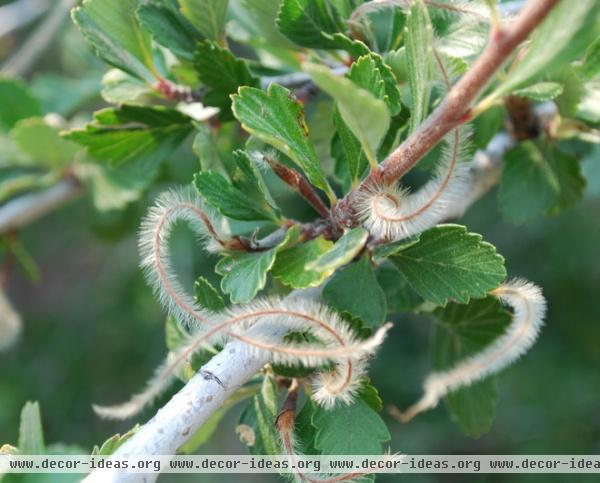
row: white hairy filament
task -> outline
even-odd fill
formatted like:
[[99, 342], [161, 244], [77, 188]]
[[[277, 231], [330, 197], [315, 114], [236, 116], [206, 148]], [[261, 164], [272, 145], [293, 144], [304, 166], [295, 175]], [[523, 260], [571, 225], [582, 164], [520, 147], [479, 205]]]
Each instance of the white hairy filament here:
[[[319, 367], [333, 360], [335, 366], [332, 370], [319, 372], [315, 379], [314, 400], [325, 407], [332, 407], [337, 401], [352, 402], [365, 370], [364, 359], [382, 343], [389, 325], [382, 326], [370, 339], [359, 340], [339, 315], [318, 302], [297, 298], [263, 298], [242, 306], [234, 306], [220, 313], [211, 313], [201, 308], [181, 286], [168, 258], [168, 235], [173, 224], [179, 219], [187, 220], [202, 236], [215, 236], [205, 231], [212, 226], [200, 202], [189, 192], [183, 194], [171, 192], [160, 197], [157, 206], [150, 211], [141, 231], [140, 247], [146, 275], [167, 310], [193, 330], [189, 340], [160, 368], [145, 390], [124, 404], [112, 407], [95, 406], [96, 412], [104, 417], [121, 419], [134, 415], [155, 398], [174, 378], [178, 371], [194, 353], [207, 344], [222, 343], [231, 338], [244, 342], [257, 351], [271, 354], [274, 362], [291, 365], [300, 363], [310, 367]], [[293, 332], [310, 331], [317, 339], [319, 344], [300, 344], [283, 342], [270, 334], [280, 332], [281, 326]]]
[[543, 324], [546, 308], [546, 303], [539, 287], [529, 282], [521, 280], [514, 280], [495, 289], [491, 293], [513, 309], [513, 319], [504, 334], [497, 338], [494, 342], [477, 354], [467, 358], [450, 369], [430, 374], [425, 380], [424, 387], [424, 394], [421, 399], [407, 410], [399, 414], [399, 419], [403, 422], [407, 422], [420, 413], [436, 406], [440, 399], [449, 393], [462, 387], [470, 385], [502, 370], [510, 365], [529, 349], [534, 343]]

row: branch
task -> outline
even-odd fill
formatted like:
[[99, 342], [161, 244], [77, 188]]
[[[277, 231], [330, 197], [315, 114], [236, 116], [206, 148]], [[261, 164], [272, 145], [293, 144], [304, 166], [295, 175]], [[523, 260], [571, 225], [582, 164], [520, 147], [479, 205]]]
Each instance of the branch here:
[[15, 52], [2, 68], [1, 72], [3, 75], [16, 76], [21, 76], [27, 74], [38, 58], [52, 42], [51, 41], [59, 31], [70, 10], [75, 4], [77, 0], [59, 0], [52, 11], [21, 47], [17, 52]]
[[[174, 455], [177, 451], [241, 385], [245, 383], [265, 365], [271, 362], [273, 356], [263, 351], [258, 352], [245, 343], [235, 341], [227, 344], [222, 351], [205, 364], [189, 382], [122, 446], [116, 450], [113, 456], [122, 457], [137, 455]], [[122, 472], [117, 469], [97, 469], [84, 479], [84, 483], [139, 482], [140, 474]], [[317, 298], [321, 292], [318, 288], [291, 292], [290, 297]], [[274, 325], [272, 338], [283, 337], [289, 328], [283, 323], [278, 332]], [[159, 475], [144, 475], [146, 482], [154, 481]], [[221, 380], [221, 385], [213, 376]]]
[[53, 186], [40, 192], [25, 195], [10, 201], [0, 208], [0, 234], [20, 228], [39, 218], [75, 197], [81, 192], [82, 188], [79, 182], [74, 178], [67, 178]]
[[496, 26], [492, 29], [490, 39], [484, 51], [471, 68], [454, 86], [443, 101], [418, 129], [395, 150], [388, 157], [382, 164], [379, 170], [372, 172], [356, 189], [352, 191], [339, 203], [334, 211], [334, 223], [340, 226], [352, 227], [358, 221], [353, 209], [360, 191], [380, 180], [390, 184], [401, 178], [449, 132], [469, 119], [472, 103], [502, 65], [516, 48], [544, 19], [559, 0], [530, 0], [519, 14], [508, 26]]

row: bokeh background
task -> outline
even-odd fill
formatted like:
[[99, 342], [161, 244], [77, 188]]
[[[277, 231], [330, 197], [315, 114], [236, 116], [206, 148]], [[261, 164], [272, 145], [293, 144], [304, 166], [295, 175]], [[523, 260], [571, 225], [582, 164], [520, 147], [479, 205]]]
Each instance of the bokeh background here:
[[[155, 195], [167, 185], [189, 182], [198, 162], [188, 148], [183, 148], [171, 158], [152, 191], [122, 212], [98, 213], [87, 194], [23, 230], [19, 237], [39, 267], [40, 279], [33, 282], [15, 270], [8, 283], [7, 292], [24, 319], [24, 331], [18, 345], [0, 355], [0, 442], [17, 442], [19, 413], [27, 400], [40, 401], [46, 442], [79, 446], [87, 451], [114, 433], [128, 430], [134, 422], [115, 423], [100, 420], [91, 411], [91, 403], [122, 401], [142, 386], [165, 355], [164, 315], [139, 271], [135, 234], [140, 219]], [[547, 323], [536, 346], [519, 362], [501, 374], [497, 417], [489, 433], [476, 439], [464, 436], [442, 406], [418, 417], [410, 425], [400, 425], [384, 414], [393, 437], [392, 450], [416, 454], [522, 454], [600, 454], [600, 148], [587, 153], [583, 161], [589, 185], [581, 205], [566, 213], [516, 227], [502, 220], [497, 208], [495, 190], [490, 193], [468, 212], [461, 222], [497, 246], [506, 259], [509, 275], [526, 277], [542, 287], [549, 303]], [[41, 98], [48, 112], [59, 112], [67, 118], [77, 112], [89, 112], [103, 105], [98, 93], [105, 66], [91, 56], [72, 24], [68, 21], [27, 77], [35, 94]], [[385, 403], [405, 407], [418, 396], [422, 378], [430, 366], [429, 342], [432, 324], [428, 317], [404, 316], [397, 319], [394, 330], [372, 365], [371, 376]], [[195, 277], [210, 270], [211, 260], [205, 260], [187, 229], [179, 229], [174, 236], [173, 252], [180, 275], [191, 284]], [[233, 432], [239, 406], [226, 416], [212, 440], [199, 449], [204, 453], [242, 453], [246, 451]], [[0, 61], [7, 60], [36, 24], [34, 20], [30, 25], [0, 36]], [[468, 478], [472, 481], [547, 481], [547, 476], [485, 475]], [[159, 481], [238, 481], [233, 476], [219, 475], [177, 477], [165, 475]], [[411, 475], [410, 481], [438, 481], [443, 478], [433, 475]], [[443, 481], [465, 481], [465, 475], [446, 475]], [[244, 478], [250, 481], [273, 481], [265, 475]], [[147, 419], [156, 408], [150, 408], [135, 421]], [[573, 481], [565, 476], [552, 481]]]

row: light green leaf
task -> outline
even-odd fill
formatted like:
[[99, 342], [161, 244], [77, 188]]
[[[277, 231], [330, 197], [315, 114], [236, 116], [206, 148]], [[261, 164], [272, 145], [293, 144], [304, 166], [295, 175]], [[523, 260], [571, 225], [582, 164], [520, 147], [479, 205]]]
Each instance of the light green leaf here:
[[49, 125], [41, 118], [30, 118], [19, 121], [13, 128], [10, 134], [22, 151], [28, 155], [40, 165], [52, 169], [59, 169], [73, 162], [76, 153], [81, 150], [81, 147], [74, 143], [61, 138], [57, 129]]
[[253, 24], [255, 34], [260, 33], [267, 45], [284, 49], [296, 49], [295, 45], [277, 29], [276, 21], [282, 0], [240, 0], [245, 12]]
[[370, 260], [364, 255], [360, 260], [338, 271], [323, 289], [323, 298], [326, 303], [340, 312], [346, 312], [360, 319], [369, 327], [377, 327], [383, 323], [387, 313], [385, 295], [376, 278]]
[[521, 223], [527, 220], [532, 219], [545, 213], [554, 205], [560, 192], [560, 182], [544, 155], [534, 142], [523, 142], [505, 154], [505, 161], [499, 193], [499, 203], [502, 214], [513, 223]]
[[74, 8], [72, 12], [73, 20], [96, 54], [108, 63], [114, 66], [150, 83], [154, 80], [154, 68], [150, 36], [141, 29], [137, 21], [135, 12], [139, 5], [139, 0], [84, 0], [81, 7]]
[[287, 231], [285, 238], [278, 246], [267, 251], [246, 253], [234, 252], [227, 254], [216, 264], [215, 271], [223, 276], [221, 283], [222, 292], [229, 294], [232, 303], [248, 302], [253, 299], [257, 292], [263, 288], [266, 282], [268, 272], [273, 266], [277, 252], [297, 242], [300, 237], [299, 228], [293, 227]]
[[427, 9], [422, 0], [416, 0], [412, 4], [407, 16], [405, 35], [405, 43], [408, 80], [411, 96], [410, 132], [414, 132], [416, 128], [420, 125], [427, 115], [431, 91], [432, 79], [432, 53], [433, 31]]
[[195, 47], [197, 42], [203, 39], [202, 34], [181, 14], [177, 0], [163, 0], [162, 2], [158, 2], [143, 4], [136, 10], [137, 17], [142, 27], [149, 32], [154, 40], [159, 44], [169, 49], [176, 55], [182, 59], [190, 61], [193, 59]]
[[600, 37], [598, 37], [586, 50], [584, 58], [578, 70], [578, 74], [585, 80], [590, 80], [597, 76], [600, 72]]
[[22, 409], [20, 418], [19, 437], [18, 446], [20, 455], [39, 455], [45, 453], [45, 448], [42, 425], [39, 404], [38, 402], [27, 402]]
[[423, 298], [438, 305], [443, 305], [451, 299], [465, 304], [472, 298], [484, 297], [488, 292], [498, 287], [506, 277], [503, 257], [497, 254], [494, 246], [482, 241], [481, 235], [467, 232], [464, 226], [447, 224], [435, 227], [422, 233], [419, 242], [394, 254], [389, 259], [398, 267], [414, 290]]
[[189, 341], [189, 334], [177, 320], [175, 317], [169, 315], [166, 319], [165, 328], [165, 340], [167, 348], [171, 352], [175, 351], [182, 346], [183, 343]]
[[364, 247], [368, 237], [368, 231], [362, 227], [358, 227], [350, 230], [337, 240], [333, 248], [312, 262], [306, 265], [306, 270], [314, 270], [326, 273], [329, 275], [338, 268], [350, 262]]
[[185, 115], [175, 110], [156, 106], [140, 106], [124, 105], [118, 108], [110, 108], [97, 111], [94, 115], [94, 121], [86, 125], [84, 129], [77, 129], [66, 132], [64, 137], [87, 147], [89, 154], [97, 159], [105, 161], [114, 166], [132, 162], [142, 160], [149, 166], [155, 165], [166, 158], [174, 151], [193, 129], [190, 119]]
[[289, 90], [276, 84], [271, 84], [267, 92], [249, 87], [241, 87], [238, 94], [233, 96], [233, 111], [235, 116], [242, 124], [245, 130], [279, 150], [292, 159], [304, 172], [312, 184], [326, 192], [331, 199], [336, 199], [333, 191], [329, 185], [314, 148], [308, 137], [308, 129], [305, 122], [302, 104], [297, 100]]
[[103, 99], [108, 102], [117, 104], [130, 103], [135, 103], [140, 97], [154, 93], [148, 84], [118, 69], [111, 69], [102, 77], [102, 89], [101, 94]]
[[7, 130], [13, 127], [17, 121], [30, 117], [38, 116], [42, 115], [42, 111], [38, 102], [21, 81], [16, 79], [0, 78], [0, 106], [3, 106], [0, 110], [0, 129]]
[[301, 46], [320, 49], [340, 49], [340, 44], [331, 35], [344, 30], [341, 18], [335, 7], [325, 0], [283, 0], [277, 18], [277, 25], [280, 31], [291, 40]]
[[272, 270], [272, 275], [283, 283], [294, 288], [302, 288], [306, 287], [319, 286], [328, 275], [321, 271], [307, 269], [307, 264], [313, 261], [327, 252], [333, 247], [333, 242], [325, 240], [322, 236], [314, 239], [283, 250], [278, 254]]
[[207, 38], [223, 44], [225, 37], [225, 23], [229, 0], [179, 0], [182, 12], [199, 31]]
[[278, 410], [278, 403], [277, 388], [273, 379], [269, 376], [265, 376], [259, 393], [255, 395], [248, 405], [241, 414], [236, 428], [236, 432], [242, 441], [248, 448], [251, 454], [256, 454], [260, 455], [269, 454], [273, 455], [280, 454], [281, 450], [280, 439], [275, 427], [275, 421]]
[[213, 312], [221, 312], [225, 307], [225, 302], [219, 293], [208, 280], [203, 277], [199, 277], [194, 284], [195, 299], [201, 306]]
[[360, 398], [351, 405], [342, 405], [329, 410], [317, 407], [312, 417], [312, 423], [317, 429], [314, 442], [315, 446], [323, 455], [379, 455], [383, 454], [382, 444], [390, 440], [390, 434], [385, 424], [379, 415]]
[[538, 101], [547, 101], [555, 98], [562, 94], [564, 88], [560, 83], [554, 82], [540, 82], [521, 89], [518, 89], [511, 94], [513, 94], [518, 96], [525, 97]]
[[[437, 309], [434, 313], [437, 319], [433, 341], [433, 352], [434, 366], [436, 370], [446, 370], [468, 357], [479, 352], [504, 333], [511, 320], [511, 315], [496, 298], [488, 297], [484, 299], [473, 300], [467, 305], [451, 303], [444, 308]], [[447, 408], [466, 434], [477, 437], [489, 430], [494, 419], [497, 393], [497, 381], [494, 376], [448, 394], [445, 399]]]
[[275, 211], [278, 216], [280, 214], [276, 204], [271, 195], [266, 185], [260, 172], [246, 151], [240, 150], [233, 151], [233, 158], [235, 165], [230, 174], [232, 184], [238, 189], [255, 200]]
[[597, 0], [582, 0], [575, 2], [568, 0], [562, 0], [535, 31], [526, 54], [494, 93], [493, 98], [516, 89], [539, 77], [551, 75], [582, 54], [586, 48], [600, 34], [600, 11], [597, 7]]
[[194, 185], [203, 198], [214, 208], [224, 215], [230, 218], [239, 220], [254, 221], [262, 220], [276, 223], [280, 220], [278, 216], [266, 202], [260, 203], [260, 199], [256, 199], [235, 187], [226, 180], [221, 174], [211, 171], [206, 172], [201, 172], [194, 175]]
[[129, 439], [139, 430], [140, 426], [138, 423], [133, 428], [122, 435], [120, 434], [116, 434], [106, 440], [102, 443], [100, 447], [94, 446], [92, 453], [93, 456], [106, 456], [111, 455], [123, 444]]
[[314, 64], [305, 64], [305, 69], [311, 76], [316, 84], [323, 90], [333, 97], [337, 103], [337, 107], [342, 118], [354, 135], [359, 140], [367, 158], [373, 167], [377, 165], [376, 152], [388, 129], [390, 122], [390, 113], [384, 101], [378, 99], [370, 92], [359, 87], [349, 79], [337, 76], [328, 68]]
[[581, 165], [577, 158], [569, 154], [564, 153], [553, 146], [549, 146], [544, 149], [549, 163], [558, 181], [560, 191], [555, 202], [550, 208], [550, 214], [557, 214], [568, 209], [572, 208], [582, 199], [586, 186], [586, 180], [582, 172]]
[[236, 93], [241, 86], [260, 87], [260, 81], [252, 75], [245, 61], [236, 57], [228, 50], [213, 42], [205, 41], [198, 44], [194, 57], [194, 65], [200, 81], [209, 89], [203, 96], [203, 104], [220, 108], [219, 119], [224, 120], [234, 119], [231, 112], [231, 95]]

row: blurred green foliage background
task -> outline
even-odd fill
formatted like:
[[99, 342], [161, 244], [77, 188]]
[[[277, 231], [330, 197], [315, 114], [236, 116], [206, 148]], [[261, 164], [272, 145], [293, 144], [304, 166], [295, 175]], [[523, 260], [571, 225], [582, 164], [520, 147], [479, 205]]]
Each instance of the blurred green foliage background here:
[[[164, 356], [164, 314], [138, 269], [136, 232], [139, 220], [155, 195], [170, 183], [188, 183], [198, 164], [191, 151], [183, 149], [172, 157], [154, 190], [123, 212], [99, 214], [87, 194], [19, 233], [22, 241], [39, 266], [41, 278], [33, 283], [15, 271], [6, 290], [24, 319], [24, 331], [18, 344], [0, 356], [0, 441], [17, 441], [20, 408], [29, 400], [40, 401], [46, 441], [79, 446], [87, 451], [111, 435], [131, 428], [133, 422], [105, 422], [94, 416], [90, 404], [120, 402], [141, 387]], [[391, 449], [414, 454], [486, 453], [491, 454], [600, 454], [600, 290], [600, 168], [600, 149], [594, 149], [583, 162], [589, 183], [583, 204], [566, 213], [517, 227], [501, 220], [493, 191], [469, 211], [461, 223], [481, 234], [505, 256], [509, 275], [526, 277], [542, 287], [549, 303], [548, 321], [536, 346], [519, 362], [500, 375], [498, 415], [490, 432], [476, 440], [465, 436], [448, 417], [443, 406], [422, 415], [408, 425], [401, 425], [385, 415], [393, 436]], [[66, 21], [62, 34], [38, 63], [30, 83], [49, 111], [57, 109], [68, 115], [77, 105], [100, 106], [99, 83], [104, 67], [89, 53], [71, 23]], [[432, 324], [426, 317], [400, 317], [383, 349], [372, 363], [371, 376], [386, 403], [405, 407], [419, 397], [422, 378], [430, 368], [429, 342]], [[177, 230], [172, 250], [180, 275], [191, 284], [196, 275], [207, 273], [209, 261], [204, 260], [188, 230]], [[200, 449], [207, 453], [245, 453], [245, 448], [235, 439], [234, 428], [237, 415], [236, 409], [224, 420], [212, 441]], [[5, 59], [28, 33], [28, 29], [0, 38], [0, 59]], [[232, 477], [213, 475], [185, 477], [191, 481], [232, 481]], [[482, 478], [491, 481], [518, 481], [526, 478], [499, 475]], [[419, 481], [439, 481], [437, 476], [410, 477]], [[137, 420], [145, 421], [156, 409], [148, 408]], [[465, 476], [455, 475], [444, 480], [463, 481]], [[256, 475], [252, 481], [266, 481], [264, 476]], [[163, 476], [161, 482], [174, 477]]]

